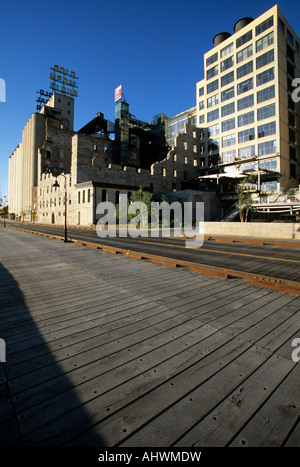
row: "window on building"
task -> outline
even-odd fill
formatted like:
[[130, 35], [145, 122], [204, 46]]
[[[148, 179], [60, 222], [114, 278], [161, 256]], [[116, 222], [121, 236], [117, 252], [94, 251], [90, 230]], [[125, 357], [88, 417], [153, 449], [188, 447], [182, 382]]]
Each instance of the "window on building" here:
[[215, 66], [206, 71], [206, 79], [208, 80], [212, 78], [218, 74], [218, 65]]
[[225, 75], [221, 77], [221, 87], [222, 87], [232, 82], [233, 80], [234, 82], [234, 71], [232, 71], [230, 72]]
[[294, 65], [287, 60], [287, 73], [293, 78], [295, 78], [295, 69]]
[[107, 200], [107, 190], [103, 189], [101, 195], [101, 200], [102, 202], [106, 202]]
[[275, 85], [273, 85], [269, 87], [257, 92], [257, 103], [260, 103], [273, 98], [275, 97]]
[[253, 72], [253, 61], [251, 61], [247, 63], [238, 68], [237, 69], [237, 79], [238, 79], [252, 72]]
[[184, 163], [187, 164], [188, 163], [188, 159], [186, 155], [184, 158]]
[[276, 121], [268, 123], [261, 125], [259, 125], [257, 129], [258, 133], [258, 138], [264, 137], [267, 136], [274, 134], [276, 134]]
[[283, 22], [279, 17], [278, 19], [278, 25], [280, 30], [284, 33], [285, 33], [285, 26]]
[[232, 56], [228, 58], [221, 62], [221, 72], [223, 72], [230, 68], [234, 65], [234, 57]]
[[290, 163], [290, 177], [297, 178], [297, 168], [296, 164], [295, 164], [291, 162]]
[[255, 131], [254, 126], [253, 128], [247, 129], [242, 131], [238, 133], [238, 143], [242, 143], [255, 139]]
[[273, 26], [274, 22], [273, 16], [271, 16], [271, 17], [261, 23], [257, 26], [256, 26], [255, 30], [256, 32], [256, 36], [257, 36], [266, 30]]
[[256, 82], [257, 86], [258, 86], [262, 85], [274, 79], [275, 77], [274, 67], [269, 69], [268, 69], [257, 75], [256, 79], [257, 83]]
[[232, 118], [222, 122], [222, 132], [228, 131], [234, 129], [235, 127], [235, 118]]
[[234, 86], [232, 86], [232, 87], [225, 90], [221, 92], [221, 101], [223, 102], [228, 100], [234, 97]]
[[252, 30], [251, 30], [236, 40], [236, 48], [238, 48], [240, 47], [249, 41], [252, 40]]
[[175, 168], [173, 171], [173, 177], [176, 178], [177, 176], [177, 171]]
[[238, 151], [238, 155], [239, 159], [248, 159], [253, 158], [254, 155], [255, 157], [255, 145], [251, 145], [251, 146], [240, 148]]
[[250, 95], [240, 99], [237, 101], [238, 111], [245, 109], [254, 105], [254, 95], [252, 94]]
[[271, 171], [277, 171], [277, 159], [271, 159], [267, 160], [259, 161], [259, 168], [265, 169]]
[[199, 124], [201, 124], [205, 122], [205, 115], [201, 115], [200, 117], [199, 115]]
[[207, 107], [209, 108], [211, 107], [219, 104], [219, 94], [215, 94], [217, 95], [212, 96], [207, 99]]
[[241, 127], [250, 124], [254, 122], [254, 111], [250, 111], [252, 112], [248, 112], [239, 116], [238, 117], [238, 127]]
[[256, 58], [256, 69], [258, 69], [274, 61], [274, 49], [273, 49]]
[[204, 100], [203, 100], [199, 102], [199, 110], [205, 109], [204, 108]]
[[224, 164], [233, 162], [236, 156], [236, 150], [229, 150], [231, 151], [226, 151], [222, 153], [222, 163], [224, 163]]
[[239, 95], [248, 91], [252, 89], [253, 89], [253, 78], [250, 78], [242, 82], [237, 84], [237, 94]]
[[299, 44], [296, 40], [296, 51], [298, 54], [300, 49], [299, 48]]
[[227, 55], [233, 51], [233, 43], [232, 43], [225, 47], [226, 48], [221, 49], [221, 58], [225, 57]]
[[262, 143], [258, 144], [258, 155], [261, 156], [276, 153], [276, 140], [272, 140], [274, 141], [269, 141]]
[[209, 127], [208, 128], [208, 137], [214, 136], [214, 135], [219, 133], [220, 131], [220, 125], [218, 124], [214, 125], [213, 125]]
[[294, 62], [294, 51], [291, 46], [287, 43], [286, 46], [286, 54], [289, 59], [293, 62]]
[[274, 31], [273, 31], [256, 41], [256, 52], [260, 52], [261, 51], [267, 47], [274, 43]]
[[289, 42], [293, 45], [294, 43], [294, 38], [290, 31], [287, 29], [287, 38]]
[[218, 89], [219, 85], [218, 84], [218, 79], [208, 84], [207, 85], [207, 94], [208, 94]]
[[235, 112], [235, 103], [233, 102], [221, 107], [221, 116], [224, 117], [231, 114]]
[[231, 134], [233, 135], [230, 135], [222, 137], [222, 147], [226, 147], [237, 144], [236, 143], [236, 139], [235, 134]]
[[290, 128], [289, 129], [289, 142], [293, 144], [296, 144], [296, 134], [294, 130]]
[[253, 44], [250, 44], [250, 45], [240, 51], [236, 54], [236, 58], [238, 64], [239, 63], [252, 56], [253, 54]]
[[216, 62], [218, 59], [218, 52], [216, 52], [216, 53], [206, 59], [206, 67], [208, 67], [212, 64]]
[[204, 96], [204, 87], [200, 87], [202, 88], [199, 88], [199, 96], [200, 98], [203, 94]]
[[297, 159], [296, 148], [295, 148], [291, 146], [289, 148], [289, 153], [290, 159], [295, 160], [293, 161], [297, 161]]
[[115, 204], [118, 205], [119, 203], [120, 191], [116, 191], [115, 194]]
[[257, 109], [257, 119], [258, 121], [264, 119], [271, 117], [275, 115], [275, 103], [263, 107], [259, 109]]
[[207, 122], [210, 122], [215, 120], [219, 118], [219, 109], [216, 109], [212, 111], [207, 113]]
[[82, 203], [85, 203], [85, 190], [83, 190], [82, 193]]
[[79, 190], [78, 193], [78, 204], [80, 204], [81, 200], [81, 196], [79, 195], [81, 195]]
[[91, 191], [92, 190], [88, 189], [88, 204], [91, 200]]
[[162, 172], [163, 177], [166, 177], [166, 168], [164, 168], [163, 167]]

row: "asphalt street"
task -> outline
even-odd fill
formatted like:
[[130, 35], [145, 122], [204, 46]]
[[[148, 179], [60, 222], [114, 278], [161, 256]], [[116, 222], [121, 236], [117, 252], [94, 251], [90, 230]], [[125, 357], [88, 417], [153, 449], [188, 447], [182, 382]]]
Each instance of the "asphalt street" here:
[[[185, 238], [163, 237], [155, 238], [150, 236], [133, 238], [129, 236], [125, 237], [112, 237], [100, 238], [94, 229], [67, 228], [68, 239], [80, 240], [124, 249], [132, 251], [151, 254], [179, 260], [232, 269], [245, 272], [275, 277], [287, 280], [300, 281], [300, 249], [279, 247], [273, 244], [256, 245], [246, 244], [240, 241], [228, 242], [216, 241], [212, 239], [205, 241], [200, 248], [187, 248]], [[9, 222], [8, 225], [64, 237], [64, 227], [14, 222]]]

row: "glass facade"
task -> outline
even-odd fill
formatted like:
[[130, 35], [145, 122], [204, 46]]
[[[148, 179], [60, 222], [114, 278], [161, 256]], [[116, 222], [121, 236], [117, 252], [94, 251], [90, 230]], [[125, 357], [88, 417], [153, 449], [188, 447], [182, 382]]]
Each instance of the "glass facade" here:
[[274, 23], [274, 19], [272, 15], [271, 17], [264, 21], [255, 28], [256, 36], [257, 36], [266, 30], [272, 27]]
[[256, 77], [256, 82], [257, 86], [263, 85], [264, 84], [272, 80], [274, 80], [275, 76], [275, 72], [274, 67], [259, 73]]
[[268, 118], [275, 115], [275, 103], [263, 107], [259, 109], [257, 109], [257, 120], [260, 120]]
[[234, 129], [235, 127], [235, 118], [231, 118], [231, 119], [226, 120], [222, 122], [222, 132], [228, 131]]
[[248, 74], [253, 72], [253, 61], [251, 61], [243, 65], [236, 70], [237, 74], [237, 79], [239, 79], [244, 76]]
[[252, 30], [248, 32], [241, 37], [236, 40], [236, 48], [238, 48], [240, 47], [251, 40], [252, 40]]
[[256, 69], [258, 69], [274, 61], [274, 49], [273, 49], [256, 58]]
[[275, 85], [273, 85], [269, 87], [257, 92], [257, 103], [260, 103], [273, 98], [275, 97]]
[[250, 124], [254, 122], [254, 111], [253, 111], [246, 113], [239, 116], [238, 117], [238, 127], [244, 126]]
[[183, 133], [184, 131], [184, 125], [188, 123], [189, 119], [189, 115], [187, 111], [175, 117], [173, 117], [167, 120], [165, 124], [165, 136], [167, 144], [171, 147], [174, 144], [176, 136], [179, 133]]
[[252, 78], [248, 78], [248, 79], [242, 82], [237, 84], [237, 94], [239, 95], [248, 91], [252, 89], [253, 89], [253, 76]]
[[256, 52], [260, 52], [261, 51], [267, 47], [274, 43], [274, 31], [271, 32], [260, 39], [256, 41]]
[[235, 93], [234, 92], [234, 86], [231, 87], [221, 92], [221, 101], [223, 102], [228, 100], [234, 97]]
[[253, 44], [250, 44], [249, 46], [243, 49], [236, 54], [237, 63], [239, 63], [252, 56], [253, 54]]
[[207, 94], [208, 94], [218, 89], [219, 85], [218, 83], [218, 79], [212, 82], [207, 85]]
[[222, 87], [234, 81], [234, 71], [231, 71], [231, 72], [221, 77], [221, 87]]
[[252, 94], [250, 95], [240, 99], [237, 101], [238, 107], [238, 111], [239, 111], [254, 105], [254, 95]]

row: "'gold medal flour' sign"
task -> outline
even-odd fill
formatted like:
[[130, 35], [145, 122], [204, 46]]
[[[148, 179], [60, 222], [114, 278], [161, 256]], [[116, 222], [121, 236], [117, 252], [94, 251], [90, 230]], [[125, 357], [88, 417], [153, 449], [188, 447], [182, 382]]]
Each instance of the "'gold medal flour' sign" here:
[[78, 90], [77, 92], [78, 87], [77, 82], [78, 78], [74, 71], [70, 71], [63, 67], [57, 66], [59, 65], [54, 65], [54, 68], [50, 68], [51, 72], [50, 73], [50, 79], [53, 81], [50, 83], [50, 87], [53, 91], [57, 91], [62, 93], [67, 94], [73, 97], [78, 97]]

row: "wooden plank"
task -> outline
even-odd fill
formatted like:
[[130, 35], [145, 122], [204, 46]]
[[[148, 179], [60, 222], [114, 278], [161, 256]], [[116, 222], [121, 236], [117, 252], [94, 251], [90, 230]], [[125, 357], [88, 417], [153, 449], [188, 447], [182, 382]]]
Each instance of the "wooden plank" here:
[[[115, 410], [128, 402], [128, 394], [132, 394], [133, 401], [135, 397], [134, 391], [146, 391], [150, 390], [150, 384], [154, 387], [158, 385], [168, 377], [178, 372], [178, 367], [182, 371], [207, 354], [228, 341], [228, 336], [218, 333], [210, 326], [199, 326], [174, 338], [161, 341], [159, 346], [148, 349], [140, 345], [140, 353], [125, 364], [121, 352], [109, 358], [105, 357], [98, 367], [98, 371], [93, 374], [92, 378], [87, 378], [85, 373], [78, 369], [74, 370], [69, 376], [72, 385], [76, 385], [76, 391], [85, 403], [109, 392], [118, 393], [116, 400], [110, 393], [110, 400], [114, 399], [115, 409], [110, 407], [111, 411]], [[17, 412], [32, 406], [32, 398], [27, 396], [34, 396], [35, 404], [50, 397], [44, 394], [44, 389], [52, 395], [48, 404], [55, 405], [60, 400], [59, 407], [60, 413], [65, 406], [62, 400], [70, 397], [61, 387], [58, 391], [57, 386], [63, 384], [63, 377], [53, 380], [52, 385], [44, 384], [38, 385], [35, 390], [22, 391], [16, 404]], [[101, 388], [97, 396], [93, 395], [93, 391], [96, 387]], [[118, 387], [121, 383], [124, 396], [120, 396]], [[85, 379], [83, 384], [82, 374], [85, 374]], [[57, 414], [59, 409], [53, 409]]]
[[298, 419], [298, 423], [294, 426], [292, 431], [291, 431], [287, 440], [286, 439], [285, 447], [298, 447], [299, 449], [300, 443], [300, 422]]
[[[118, 444], [122, 446], [170, 446], [174, 440], [174, 433], [185, 431], [198, 410], [209, 411], [209, 407], [216, 404], [220, 397], [220, 392], [211, 390], [222, 385], [222, 392], [225, 396], [227, 391], [231, 391], [242, 380], [241, 373], [244, 377], [251, 372], [267, 358], [266, 352], [247, 350], [248, 343], [236, 340], [231, 342], [219, 349], [218, 355], [212, 354], [197, 365], [167, 381], [156, 389], [148, 393], [123, 409], [97, 425], [94, 430], [98, 433], [104, 433], [108, 447]], [[76, 444], [85, 445], [88, 441], [88, 432], [81, 437], [75, 439], [70, 443], [71, 447]], [[181, 405], [181, 400], [186, 400], [190, 402], [190, 409], [188, 412], [185, 404]], [[164, 429], [168, 425], [168, 430]], [[172, 409], [176, 406], [176, 410]]]
[[268, 303], [260, 307], [258, 302], [258, 308], [254, 311], [231, 324], [225, 327], [226, 332], [232, 333], [241, 337], [245, 339], [253, 339], [256, 341], [262, 337], [270, 331], [262, 326], [259, 334], [258, 329], [258, 323], [263, 321], [266, 317], [271, 316], [278, 311], [280, 312], [282, 308], [295, 300], [295, 296], [288, 294], [282, 294], [278, 291], [277, 295], [271, 303]]
[[[289, 437], [290, 433], [291, 427], [295, 426], [299, 419], [300, 395], [299, 387], [300, 375], [300, 365], [295, 365], [292, 371], [274, 392], [260, 409], [246, 425], [238, 435], [234, 438], [230, 444], [232, 446], [240, 446], [245, 447], [249, 446], [266, 447], [281, 447], [285, 439]], [[266, 385], [265, 380], [262, 385]]]
[[[192, 272], [184, 268], [174, 268], [95, 250], [22, 234], [9, 232], [0, 242], [8, 242], [3, 261], [11, 275], [2, 273], [4, 290], [14, 290], [14, 282], [18, 281], [20, 289], [16, 295], [6, 297], [10, 304], [2, 318], [7, 318], [6, 327], [12, 338], [6, 367], [11, 400], [24, 445], [118, 445], [132, 442], [142, 446], [163, 442], [168, 447], [193, 431], [196, 426], [209, 421], [217, 406], [222, 412], [217, 430], [221, 430], [220, 442], [227, 443], [255, 419], [283, 386], [285, 377], [290, 378], [285, 370], [291, 362], [288, 346], [300, 307], [296, 296], [251, 286], [247, 280], [231, 279], [227, 281]], [[238, 395], [245, 381], [248, 391], [242, 391], [242, 417], [235, 419], [230, 431], [221, 428], [233, 395]], [[297, 419], [290, 417], [281, 433], [287, 440], [294, 429], [296, 439]], [[268, 391], [261, 390], [262, 378], [266, 374], [270, 381]], [[248, 269], [261, 265], [262, 261], [253, 259]], [[268, 363], [277, 360], [268, 376]], [[285, 403], [288, 392], [278, 393]], [[284, 271], [287, 265], [279, 264], [277, 271]], [[17, 307], [13, 309], [13, 300], [17, 296]], [[213, 439], [213, 434], [207, 437], [208, 445]], [[255, 340], [265, 347], [255, 346]], [[231, 265], [238, 259], [231, 257]], [[22, 250], [22, 260], [17, 252]], [[48, 257], [44, 263], [45, 249]], [[256, 383], [260, 389], [255, 393]]]
[[[222, 447], [227, 446], [244, 425], [253, 417], [259, 409], [261, 414], [261, 407], [286, 377], [294, 366], [293, 362], [280, 358], [277, 356], [272, 356], [256, 371], [246, 379], [220, 404], [179, 440], [175, 444], [175, 446], [182, 447], [192, 446], [195, 447]], [[257, 438], [256, 441], [251, 443], [251, 446], [257, 446]], [[268, 445], [268, 438], [266, 438], [266, 445]]]

